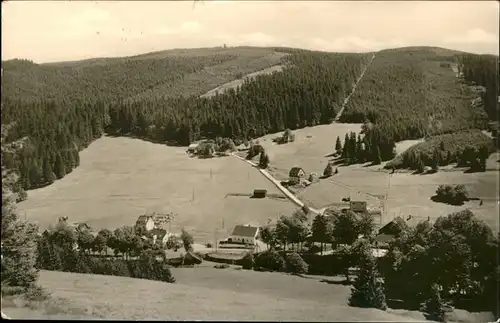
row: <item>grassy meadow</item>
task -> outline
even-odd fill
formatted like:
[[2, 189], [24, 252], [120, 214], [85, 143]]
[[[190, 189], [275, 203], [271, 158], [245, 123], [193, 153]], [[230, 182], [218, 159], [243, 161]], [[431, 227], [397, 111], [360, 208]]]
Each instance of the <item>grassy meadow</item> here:
[[[18, 205], [21, 216], [25, 215], [28, 220], [38, 223], [42, 230], [55, 223], [60, 216], [68, 216], [70, 221], [85, 221], [95, 228], [106, 228], [113, 229], [123, 225], [133, 225], [139, 215], [149, 212], [174, 212], [178, 214], [172, 224], [172, 230], [177, 231], [183, 227], [191, 233], [197, 241], [202, 242], [225, 238], [235, 225], [248, 223], [265, 224], [269, 218], [276, 219], [279, 214], [291, 214], [295, 209], [295, 205], [285, 199], [253, 199], [249, 197], [256, 188], [267, 189], [269, 193], [281, 195], [280, 191], [257, 171], [245, 163], [230, 157], [207, 159], [190, 158], [182, 147], [169, 147], [136, 139], [103, 137], [81, 152], [81, 163], [79, 167], [62, 179], [47, 187], [29, 191], [29, 198]], [[247, 196], [226, 196], [229, 194], [247, 194]]]

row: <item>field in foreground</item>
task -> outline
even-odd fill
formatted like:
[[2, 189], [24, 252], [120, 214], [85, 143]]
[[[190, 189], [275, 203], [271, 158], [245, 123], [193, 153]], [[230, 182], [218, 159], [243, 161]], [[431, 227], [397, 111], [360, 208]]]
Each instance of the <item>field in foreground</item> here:
[[[79, 167], [62, 179], [49, 186], [28, 192], [29, 198], [18, 205], [22, 215], [26, 214], [27, 219], [38, 223], [41, 230], [56, 222], [60, 216], [68, 216], [71, 221], [85, 221], [95, 228], [106, 228], [113, 229], [123, 225], [133, 225], [140, 214], [156, 211], [174, 212], [178, 214], [172, 224], [172, 230], [177, 231], [183, 227], [193, 234], [194, 238], [200, 242], [215, 240], [214, 231], [217, 230], [217, 238], [222, 239], [237, 224], [254, 223], [264, 225], [269, 218], [276, 219], [279, 214], [291, 214], [296, 206], [285, 199], [253, 199], [249, 198], [255, 188], [262, 188], [273, 194], [281, 193], [276, 187], [247, 164], [230, 157], [217, 158], [204, 160], [188, 157], [183, 147], [169, 147], [136, 139], [101, 137], [81, 153], [81, 163]], [[227, 194], [247, 194], [247, 196], [227, 196]]]
[[[41, 285], [51, 291], [54, 298], [66, 299], [64, 306], [85, 309], [78, 315], [73, 311], [72, 317], [90, 315], [96, 318], [117, 319], [206, 320], [270, 320], [274, 321], [291, 320], [323, 321], [342, 320], [365, 321], [369, 320], [384, 321], [415, 321], [417, 320], [373, 309], [350, 308], [346, 305], [349, 289], [344, 286], [331, 285], [315, 280], [280, 274], [243, 271], [233, 269], [196, 268], [172, 270], [178, 282], [171, 284], [145, 280], [107, 276], [42, 271], [40, 279]], [[22, 318], [34, 314], [26, 309], [3, 308], [5, 313], [14, 318]], [[52, 315], [62, 315], [52, 310]]]
[[[379, 310], [348, 307], [347, 302], [350, 287], [323, 282], [320, 276], [309, 276], [305, 278], [283, 274], [238, 270], [234, 267], [223, 269], [212, 268], [213, 263], [204, 262], [202, 267], [188, 268], [172, 268], [177, 283], [173, 284], [130, 278], [45, 271], [40, 271], [40, 284], [52, 293], [51, 306], [42, 307], [38, 310], [32, 310], [11, 304], [2, 303], [2, 311], [12, 318], [87, 319], [112, 319], [193, 320], [258, 320], [281, 321], [381, 321], [411, 322], [426, 321], [420, 312], [389, 309], [385, 312]], [[468, 312], [456, 309], [454, 314], [449, 318], [454, 322], [486, 322], [491, 319], [488, 314]]]

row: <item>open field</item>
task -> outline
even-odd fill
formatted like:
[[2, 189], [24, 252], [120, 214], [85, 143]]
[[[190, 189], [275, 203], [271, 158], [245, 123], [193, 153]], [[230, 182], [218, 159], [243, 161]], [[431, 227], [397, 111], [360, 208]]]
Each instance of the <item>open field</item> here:
[[[55, 298], [70, 299], [73, 307], [80, 307], [96, 318], [121, 319], [202, 320], [307, 320], [320, 321], [345, 320], [416, 321], [408, 316], [404, 317], [373, 309], [350, 308], [346, 304], [350, 288], [344, 286], [321, 283], [316, 280], [281, 274], [236, 270], [232, 268], [223, 269], [205, 268], [172, 269], [178, 283], [173, 284], [137, 279], [108, 276], [42, 271], [40, 277], [40, 284], [49, 290]], [[6, 314], [14, 318], [22, 318], [33, 314], [27, 309], [3, 308]], [[65, 314], [52, 311], [52, 315]]]
[[281, 135], [281, 133], [270, 134], [259, 138], [259, 142], [266, 150], [270, 159], [270, 167], [269, 171], [277, 180], [284, 180], [288, 179], [289, 170], [295, 166], [302, 167], [306, 173], [316, 172], [321, 175], [328, 162], [332, 157], [328, 158], [326, 157], [334, 152], [335, 142], [338, 135], [343, 142], [345, 133], [351, 131], [359, 133], [362, 124], [336, 124], [322, 125], [294, 130], [295, 137], [295, 141], [291, 143], [280, 145], [273, 143], [272, 139]]
[[49, 186], [28, 192], [29, 198], [18, 205], [22, 217], [26, 211], [27, 219], [38, 223], [42, 230], [51, 224], [55, 223], [60, 216], [68, 216], [71, 221], [85, 221], [95, 228], [106, 228], [113, 229], [123, 225], [133, 225], [138, 216], [146, 212], [159, 211], [174, 212], [178, 214], [172, 224], [172, 231], [178, 231], [183, 227], [193, 234], [194, 238], [200, 242], [214, 241], [214, 230], [218, 229], [217, 239], [225, 238], [235, 225], [247, 223], [265, 224], [269, 218], [276, 219], [279, 214], [291, 214], [296, 206], [287, 200], [265, 199], [253, 199], [246, 196], [240, 197], [225, 196], [229, 193], [252, 193], [255, 188], [267, 189], [272, 195], [281, 193], [275, 186], [248, 165], [230, 157], [217, 158], [204, 160], [188, 157], [184, 148], [161, 145], [135, 139], [103, 137], [93, 143], [81, 153], [81, 163], [79, 167], [62, 179]]
[[[188, 268], [171, 268], [176, 280], [175, 284], [121, 277], [45, 271], [40, 272], [40, 284], [53, 294], [49, 304], [36, 309], [30, 309], [11, 302], [2, 302], [2, 311], [11, 318], [88, 319], [112, 319], [191, 320], [242, 320], [297, 321], [389, 321], [408, 322], [425, 321], [422, 314], [415, 311], [397, 310], [389, 309], [385, 312], [379, 310], [349, 307], [347, 303], [350, 287], [332, 283], [332, 277], [312, 276], [302, 277], [284, 274], [238, 270], [234, 266], [224, 269], [214, 269], [212, 263], [203, 263], [200, 267]], [[456, 310], [451, 319], [455, 322], [485, 322], [491, 319], [483, 314]]]
[[[464, 173], [462, 168], [455, 170], [449, 167], [435, 174], [423, 175], [414, 175], [407, 173], [396, 173], [390, 176], [388, 171], [382, 171], [383, 165], [374, 166], [362, 165], [338, 166], [339, 174], [311, 185], [297, 193], [297, 197], [308, 205], [318, 209], [340, 202], [343, 197], [350, 197], [354, 200], [359, 199], [367, 201], [370, 208], [382, 207], [381, 199], [388, 189], [385, 215], [381, 220], [382, 225], [388, 222], [394, 217], [400, 215], [404, 216], [411, 215], [425, 221], [428, 216], [435, 218], [469, 207], [478, 217], [490, 225], [494, 231], [498, 231], [498, 172], [474, 173]], [[282, 133], [272, 134], [259, 138], [259, 142], [266, 150], [271, 160], [269, 172], [279, 180], [287, 180], [290, 167], [297, 166], [302, 167], [306, 173], [315, 172], [321, 174], [328, 161], [333, 159], [327, 156], [333, 152], [336, 137], [340, 136], [342, 142], [345, 132], [351, 131], [359, 132], [360, 124], [335, 124], [325, 125], [295, 130], [295, 142], [279, 145], [272, 142], [272, 138], [279, 136]], [[479, 207], [479, 201], [470, 201], [461, 206], [455, 206], [433, 202], [431, 198], [439, 184], [464, 184], [472, 197], [483, 198], [483, 205]], [[397, 144], [396, 149], [399, 153], [420, 141], [409, 140]], [[497, 167], [498, 154], [492, 154], [487, 162], [488, 170]]]

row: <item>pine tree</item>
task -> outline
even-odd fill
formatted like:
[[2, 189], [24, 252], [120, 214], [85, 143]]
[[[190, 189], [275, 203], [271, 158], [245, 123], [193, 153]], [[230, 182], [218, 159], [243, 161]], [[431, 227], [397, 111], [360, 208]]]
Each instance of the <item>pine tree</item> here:
[[376, 165], [381, 164], [382, 161], [380, 149], [378, 145], [375, 145], [374, 148], [373, 163]]
[[428, 319], [435, 320], [440, 321], [438, 322], [443, 322], [445, 318], [445, 314], [443, 308], [443, 303], [440, 294], [439, 288], [437, 284], [433, 284], [430, 289], [429, 298], [424, 305], [424, 311]]
[[359, 264], [359, 272], [358, 276], [354, 282], [349, 300], [349, 305], [352, 306], [366, 308], [376, 308], [382, 310], [386, 310], [387, 308], [383, 286], [380, 280], [380, 276], [377, 268], [377, 264], [375, 259], [371, 253], [369, 246], [363, 246], [360, 254], [361, 258]]
[[263, 169], [266, 169], [268, 166], [270, 161], [268, 155], [263, 150], [260, 155], [259, 162], [259, 167]]
[[362, 163], [365, 161], [364, 157], [363, 142], [360, 135], [359, 134], [357, 138], [356, 149], [356, 158], [357, 162]]
[[343, 149], [342, 153], [342, 157], [344, 160], [348, 160], [350, 156], [349, 155], [349, 143], [350, 145], [349, 136], [347, 132], [345, 135]]
[[58, 153], [56, 156], [55, 173], [56, 177], [59, 179], [63, 178], [66, 174], [66, 168], [63, 160], [61, 156], [62, 155]]
[[435, 173], [436, 172], [439, 170], [440, 152], [436, 149], [433, 154], [432, 159], [432, 169]]
[[[6, 287], [20, 287], [26, 289], [35, 288], [38, 275], [38, 269], [36, 269], [37, 257], [37, 234], [38, 228], [33, 224], [26, 222], [20, 220], [17, 213], [15, 199], [15, 195], [12, 191], [12, 187], [17, 183], [18, 176], [15, 172], [4, 167], [2, 158], [1, 170], [2, 172], [2, 210], [1, 233], [2, 246], [1, 249], [1, 270], [2, 290]], [[20, 141], [8, 143], [5, 142], [9, 129], [8, 125], [2, 125], [1, 144], [2, 157], [6, 153], [17, 153]]]
[[333, 175], [333, 169], [331, 164], [329, 163], [328, 163], [324, 170], [323, 174], [325, 177], [329, 177]]
[[339, 136], [337, 136], [335, 147], [335, 151], [338, 153], [341, 153], [342, 151], [342, 146]]

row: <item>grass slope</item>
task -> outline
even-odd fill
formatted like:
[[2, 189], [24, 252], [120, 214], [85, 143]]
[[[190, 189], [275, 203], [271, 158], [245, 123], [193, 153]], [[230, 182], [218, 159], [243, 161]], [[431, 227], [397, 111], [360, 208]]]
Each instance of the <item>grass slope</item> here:
[[[172, 229], [177, 231], [184, 226], [199, 242], [214, 241], [214, 230], [218, 230], [218, 238], [224, 238], [235, 225], [251, 222], [264, 225], [268, 218], [275, 219], [281, 214], [291, 214], [296, 206], [285, 199], [253, 199], [249, 197], [256, 188], [267, 189], [270, 194], [282, 194], [277, 188], [248, 165], [231, 157], [227, 157], [204, 160], [188, 157], [184, 148], [165, 146], [135, 139], [103, 137], [93, 143], [81, 153], [81, 162], [79, 167], [62, 179], [47, 187], [30, 191], [28, 199], [18, 205], [22, 215], [26, 212], [27, 219], [39, 223], [42, 230], [57, 221], [58, 217], [68, 215], [71, 221], [86, 221], [95, 228], [114, 228], [124, 225], [133, 225], [139, 215], [147, 211], [172, 211], [178, 214], [172, 225]], [[227, 194], [247, 194], [247, 196], [227, 196]]]
[[[41, 285], [51, 291], [54, 298], [61, 298], [74, 307], [81, 307], [96, 318], [117, 319], [203, 320], [255, 320], [284, 321], [298, 320], [327, 321], [338, 320], [361, 321], [417, 321], [413, 319], [373, 309], [350, 308], [346, 305], [349, 288], [321, 283], [316, 280], [274, 273], [264, 273], [248, 271], [239, 271], [232, 269], [195, 268], [174, 270], [178, 282], [174, 284], [118, 277], [42, 271], [40, 277]], [[22, 311], [12, 312], [5, 308], [6, 314], [18, 318], [26, 317]], [[52, 315], [62, 314], [53, 311]]]

